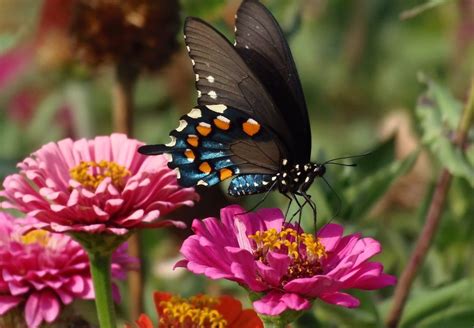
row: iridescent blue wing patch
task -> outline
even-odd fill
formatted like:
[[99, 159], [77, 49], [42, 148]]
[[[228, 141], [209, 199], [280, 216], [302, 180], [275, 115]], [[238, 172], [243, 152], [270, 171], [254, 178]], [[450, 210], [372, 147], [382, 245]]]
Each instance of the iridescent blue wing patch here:
[[169, 168], [176, 169], [180, 185], [187, 187], [197, 185], [211, 186], [229, 178], [234, 177], [229, 188], [229, 194], [234, 196], [254, 194], [263, 192], [272, 187], [272, 177], [278, 172], [284, 150], [279, 148], [276, 136], [267, 128], [243, 112], [221, 104], [200, 106], [192, 109], [188, 114], [181, 117], [178, 128], [170, 132], [171, 141], [165, 145], [151, 145], [143, 146], [139, 150], [142, 154], [151, 155], [166, 153], [170, 156]]

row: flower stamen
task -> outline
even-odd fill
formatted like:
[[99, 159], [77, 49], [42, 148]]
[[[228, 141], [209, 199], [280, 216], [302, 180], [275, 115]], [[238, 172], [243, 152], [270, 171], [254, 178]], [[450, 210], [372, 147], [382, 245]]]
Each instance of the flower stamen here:
[[110, 178], [114, 186], [120, 189], [124, 187], [126, 178], [131, 175], [130, 171], [125, 168], [125, 167], [113, 162], [103, 160], [99, 162], [89, 161], [83, 161], [78, 165], [71, 169], [70, 170], [70, 174], [71, 178], [78, 182], [87, 189], [95, 190], [105, 178]]
[[168, 300], [160, 302], [159, 307], [162, 308], [162, 315], [160, 319], [159, 327], [181, 327], [192, 328], [196, 327], [223, 328], [227, 326], [227, 322], [221, 313], [214, 308], [219, 302], [214, 298], [204, 295], [200, 295], [186, 299], [176, 296], [174, 296]]
[[273, 228], [265, 231], [258, 231], [254, 234], [249, 236], [255, 243], [254, 255], [256, 259], [266, 264], [268, 262], [266, 258], [268, 252], [274, 252], [288, 255], [291, 259], [287, 274], [283, 277], [281, 283], [284, 284], [289, 281], [298, 278], [311, 277], [322, 272], [322, 266], [321, 261], [327, 256], [325, 248], [318, 238], [311, 234], [305, 233], [300, 233], [296, 230], [292, 228], [286, 228], [279, 232]]
[[50, 234], [49, 232], [44, 230], [38, 229], [39, 230], [35, 230], [31, 231], [24, 235], [20, 237], [20, 241], [25, 245], [33, 244], [36, 243], [44, 247], [46, 247], [47, 246], [50, 239]]

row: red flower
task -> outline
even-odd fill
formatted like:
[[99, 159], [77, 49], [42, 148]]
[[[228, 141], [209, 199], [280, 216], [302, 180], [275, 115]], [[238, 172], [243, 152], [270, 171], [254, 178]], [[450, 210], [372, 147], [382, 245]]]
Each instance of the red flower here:
[[[158, 327], [163, 328], [225, 327], [232, 328], [257, 328], [264, 326], [254, 310], [249, 309], [243, 310], [240, 302], [232, 297], [224, 295], [216, 298], [205, 295], [199, 295], [185, 299], [168, 293], [160, 292], [154, 292], [154, 299], [157, 312], [159, 315], [159, 323]], [[154, 328], [152, 321], [147, 315], [142, 314], [136, 322], [137, 327], [142, 328]], [[131, 328], [128, 324], [126, 327]]]

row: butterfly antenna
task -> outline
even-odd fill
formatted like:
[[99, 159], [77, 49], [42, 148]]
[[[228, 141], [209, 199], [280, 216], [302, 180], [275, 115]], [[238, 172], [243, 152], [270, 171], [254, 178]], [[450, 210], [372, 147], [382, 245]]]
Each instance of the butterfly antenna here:
[[[323, 163], [323, 165], [329, 164], [335, 161], [347, 159], [363, 157], [371, 154], [373, 152], [371, 151], [367, 152], [362, 154], [349, 156], [340, 157], [329, 160]], [[354, 166], [352, 165], [347, 165], [350, 166]]]
[[338, 202], [338, 208], [335, 214], [326, 224], [326, 225], [332, 222], [339, 214], [341, 210], [342, 206], [342, 200], [338, 194], [335, 190], [324, 177], [321, 177], [326, 184], [332, 192], [336, 195]]
[[358, 165], [355, 163], [339, 163], [333, 162], [329, 162], [324, 164], [325, 165], [336, 165], [350, 167], [354, 167]]

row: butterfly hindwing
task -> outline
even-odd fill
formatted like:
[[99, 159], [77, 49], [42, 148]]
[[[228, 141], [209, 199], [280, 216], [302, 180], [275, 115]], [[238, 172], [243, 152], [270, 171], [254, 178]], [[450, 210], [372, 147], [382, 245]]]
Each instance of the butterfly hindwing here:
[[[239, 193], [246, 194], [259, 193], [271, 187], [266, 181], [278, 172], [280, 160], [285, 156], [285, 150], [277, 145], [276, 138], [269, 129], [241, 111], [221, 104], [214, 105], [198, 106], [180, 118], [179, 127], [170, 132], [171, 142], [165, 145], [153, 145], [140, 147], [140, 152], [144, 154], [159, 154], [166, 153], [170, 155], [169, 167], [177, 170], [179, 184], [186, 187], [197, 185], [211, 186], [234, 176], [229, 193], [234, 196]], [[247, 179], [249, 175], [256, 176], [251, 181]], [[250, 187], [246, 185], [251, 182]], [[238, 187], [242, 184], [243, 188]]]
[[245, 0], [240, 7], [236, 16], [236, 40], [235, 47], [245, 62], [259, 79], [272, 97], [276, 106], [287, 123], [295, 143], [290, 146], [291, 155], [296, 163], [306, 163], [310, 160], [311, 144], [311, 132], [306, 104], [302, 88], [290, 49], [279, 24], [267, 8], [257, 0]]

